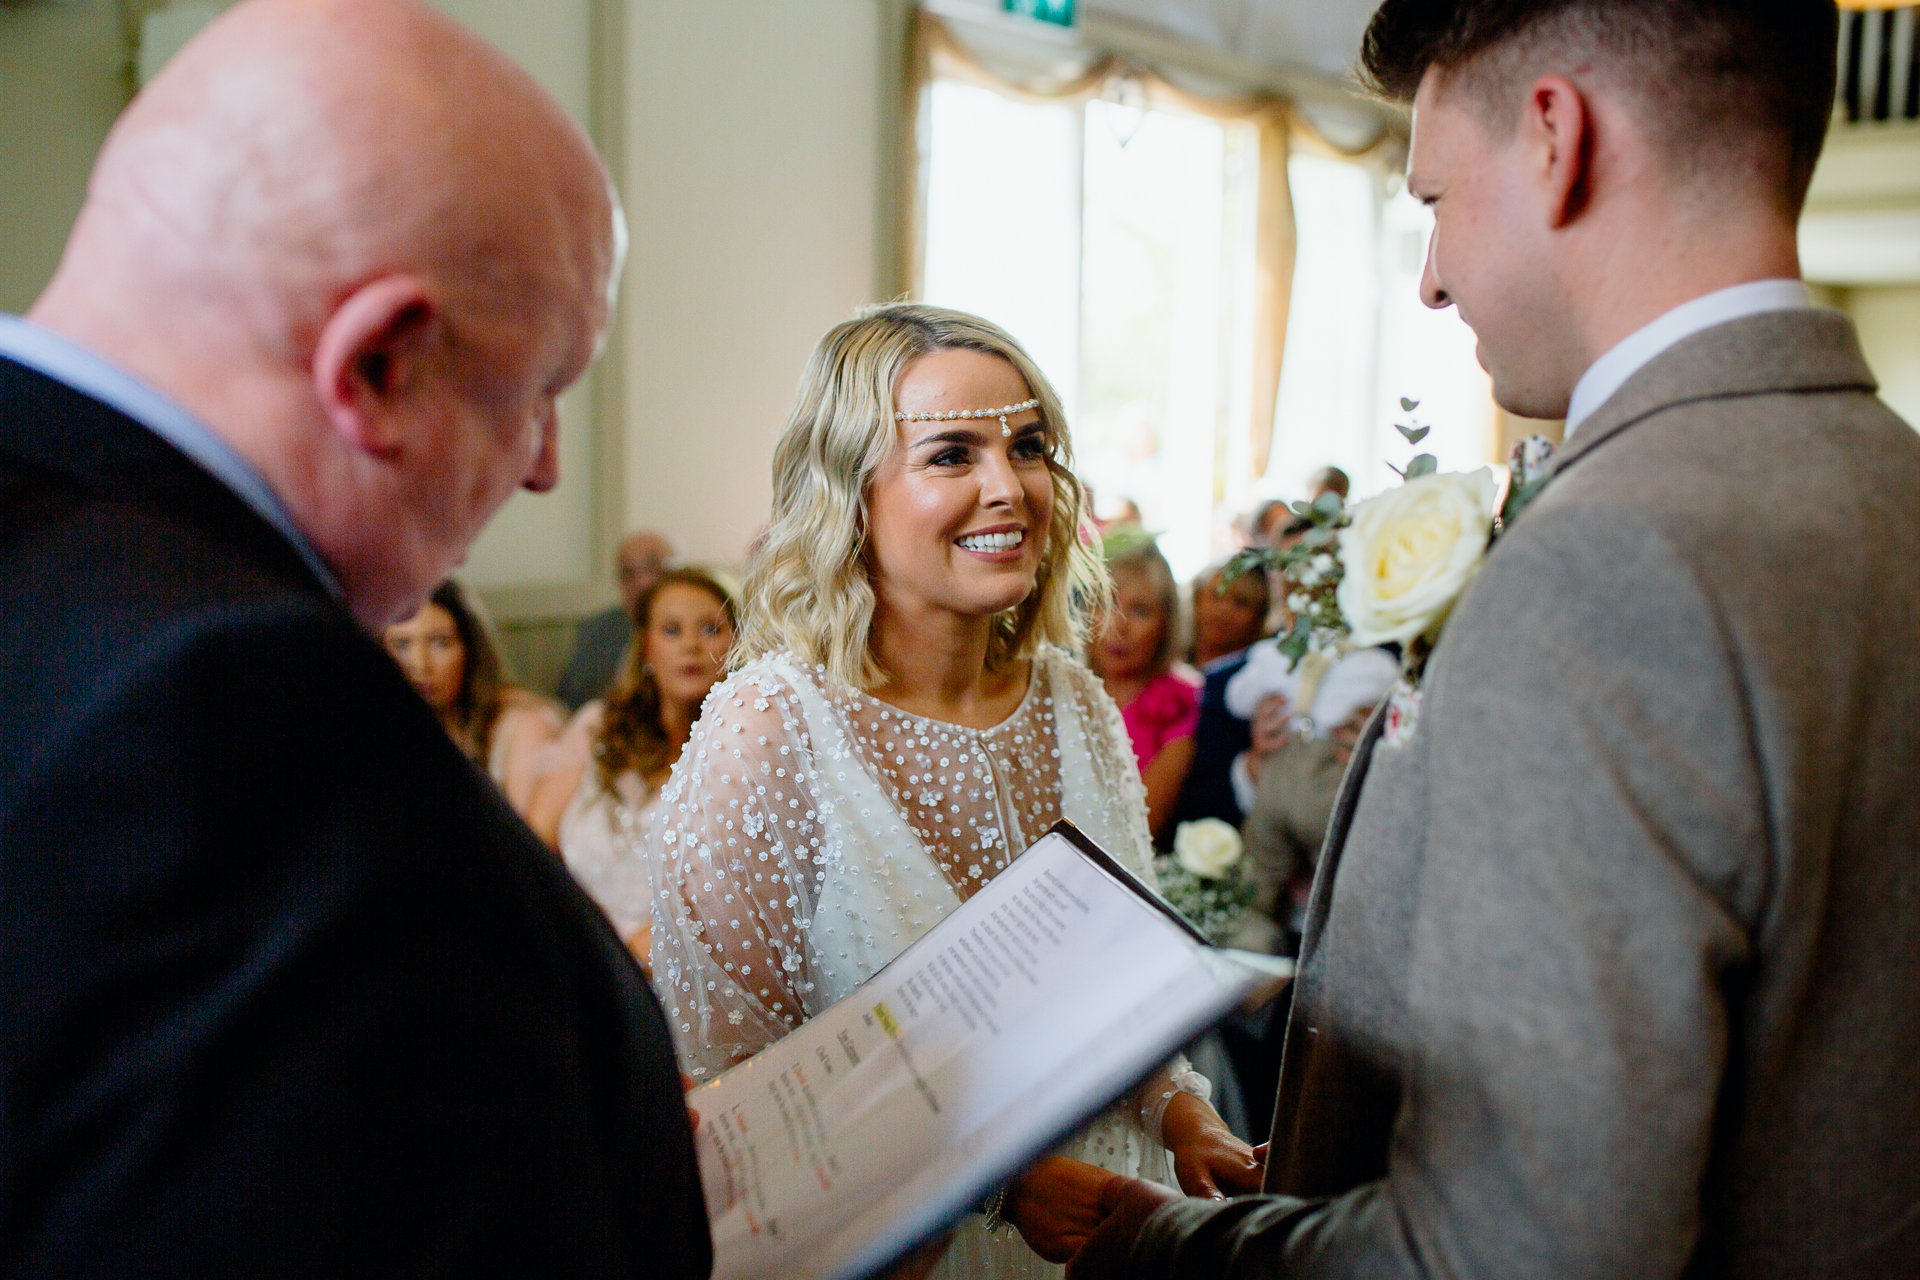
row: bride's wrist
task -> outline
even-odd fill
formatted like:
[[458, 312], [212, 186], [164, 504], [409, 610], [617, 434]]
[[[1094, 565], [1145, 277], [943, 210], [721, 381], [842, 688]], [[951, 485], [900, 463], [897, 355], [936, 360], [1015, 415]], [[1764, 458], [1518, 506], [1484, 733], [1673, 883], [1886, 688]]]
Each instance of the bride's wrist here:
[[[1168, 1140], [1164, 1118], [1182, 1097], [1198, 1103], [1207, 1115], [1214, 1114], [1207, 1104], [1211, 1094], [1211, 1083], [1188, 1066], [1170, 1075], [1157, 1075], [1148, 1085], [1139, 1103], [1139, 1119], [1151, 1141], [1170, 1149], [1174, 1144]], [[1183, 1113], [1187, 1104], [1181, 1103]]]
[[1168, 1100], [1160, 1122], [1162, 1144], [1169, 1150], [1176, 1150], [1193, 1144], [1212, 1128], [1225, 1126], [1208, 1102], [1191, 1093], [1177, 1092]]

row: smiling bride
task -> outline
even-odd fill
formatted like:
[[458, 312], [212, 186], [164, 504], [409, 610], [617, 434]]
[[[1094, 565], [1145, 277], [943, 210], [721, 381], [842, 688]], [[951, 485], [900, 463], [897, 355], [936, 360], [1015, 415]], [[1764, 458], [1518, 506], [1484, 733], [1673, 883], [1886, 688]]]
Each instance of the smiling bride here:
[[[853, 990], [978, 889], [1059, 818], [1068, 818], [1151, 883], [1145, 800], [1121, 717], [1095, 677], [1075, 659], [1084, 613], [1110, 591], [1089, 533], [1061, 402], [1014, 339], [978, 317], [921, 305], [889, 304], [836, 327], [816, 347], [774, 457], [774, 521], [748, 569], [735, 672], [715, 690], [664, 793], [653, 835], [655, 977], [689, 1073], [707, 1078], [753, 1055]], [[1256, 1190], [1258, 1165], [1207, 1104], [1207, 1082], [1178, 1060], [995, 1194], [959, 1230], [935, 1274], [1006, 1277], [1053, 1274], [1099, 1221], [1099, 1191], [1115, 1174], [1177, 1180], [1190, 1195]]]

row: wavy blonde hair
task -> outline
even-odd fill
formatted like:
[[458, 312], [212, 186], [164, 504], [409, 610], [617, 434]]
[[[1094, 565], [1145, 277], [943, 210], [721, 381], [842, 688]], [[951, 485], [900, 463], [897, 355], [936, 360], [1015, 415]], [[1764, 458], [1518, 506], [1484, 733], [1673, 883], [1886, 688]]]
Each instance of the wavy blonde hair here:
[[891, 678], [870, 650], [875, 597], [867, 566], [868, 500], [872, 477], [897, 445], [894, 389], [901, 372], [914, 358], [944, 350], [972, 350], [1006, 359], [1024, 379], [1046, 429], [1054, 511], [1034, 589], [1022, 602], [994, 617], [987, 664], [997, 670], [1030, 656], [1041, 642], [1078, 650], [1084, 643], [1086, 614], [1105, 605], [1112, 591], [1080, 485], [1073, 473], [1070, 434], [1058, 395], [1017, 341], [994, 324], [966, 313], [921, 304], [893, 303], [869, 308], [828, 332], [814, 349], [774, 454], [772, 522], [752, 555], [743, 580], [744, 616], [733, 659], [735, 667], [783, 646], [858, 689], [877, 689]]

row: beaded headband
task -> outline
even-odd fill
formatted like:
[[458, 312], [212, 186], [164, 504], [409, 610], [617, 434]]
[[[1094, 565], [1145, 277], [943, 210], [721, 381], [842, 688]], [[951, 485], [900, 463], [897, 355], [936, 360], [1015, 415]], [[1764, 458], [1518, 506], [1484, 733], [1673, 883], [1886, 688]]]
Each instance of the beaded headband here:
[[896, 412], [894, 416], [897, 422], [907, 422], [999, 418], [1003, 436], [1011, 436], [1012, 432], [1007, 420], [1008, 415], [1024, 411], [1039, 406], [1039, 398], [1031, 398], [1020, 403], [1007, 405], [997, 409], [967, 410], [909, 414], [904, 412]]

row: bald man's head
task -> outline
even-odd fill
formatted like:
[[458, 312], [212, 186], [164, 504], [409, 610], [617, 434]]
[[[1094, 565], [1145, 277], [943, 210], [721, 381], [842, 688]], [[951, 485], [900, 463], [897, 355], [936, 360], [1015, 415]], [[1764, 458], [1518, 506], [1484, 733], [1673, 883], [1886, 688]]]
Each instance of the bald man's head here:
[[641, 599], [671, 565], [674, 553], [670, 541], [661, 533], [651, 530], [641, 530], [628, 535], [619, 546], [616, 556], [616, 576], [623, 602], [630, 615], [636, 613]]
[[370, 624], [407, 611], [445, 573], [514, 487], [553, 484], [553, 399], [584, 370], [607, 323], [623, 232], [604, 172], [579, 128], [522, 70], [435, 10], [411, 0], [247, 0], [214, 23], [140, 93], [107, 140], [60, 268], [32, 317], [127, 367], [201, 416], [261, 471], [341, 578], [356, 611]]

